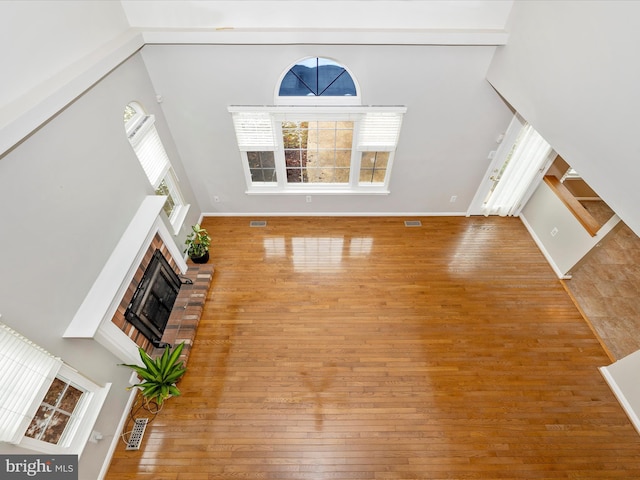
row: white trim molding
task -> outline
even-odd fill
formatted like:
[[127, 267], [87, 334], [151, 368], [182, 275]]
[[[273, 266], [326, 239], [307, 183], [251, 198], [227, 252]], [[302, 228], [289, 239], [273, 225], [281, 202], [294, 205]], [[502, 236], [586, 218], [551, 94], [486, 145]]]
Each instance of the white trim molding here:
[[147, 196], [141, 205], [72, 320], [65, 331], [63, 337], [68, 338], [93, 338], [114, 354], [125, 363], [136, 363], [138, 358], [138, 350], [134, 342], [111, 321], [151, 242], [156, 234], [160, 236], [181, 273], [185, 273], [187, 269], [185, 260], [160, 216], [166, 197], [162, 196]]
[[131, 29], [130, 31], [114, 39], [92, 53], [66, 68], [37, 87], [0, 110], [0, 157], [22, 141], [32, 132], [45, 123], [104, 77], [115, 68], [144, 46], [142, 34]]
[[115, 68], [146, 45], [159, 44], [184, 45], [191, 44], [227, 44], [231, 45], [274, 44], [290, 45], [295, 44], [333, 45], [340, 44], [365, 45], [398, 45], [499, 46], [507, 44], [509, 34], [503, 29], [473, 28], [457, 29], [318, 29], [186, 28], [182, 29], [166, 28], [132, 28], [85, 57], [79, 60], [4, 108], [0, 109], [0, 157], [24, 140], [29, 134], [41, 126], [99, 81]]
[[640, 385], [637, 381], [637, 372], [640, 365], [640, 350], [626, 356], [607, 366], [600, 367], [599, 370], [638, 433], [640, 433]]

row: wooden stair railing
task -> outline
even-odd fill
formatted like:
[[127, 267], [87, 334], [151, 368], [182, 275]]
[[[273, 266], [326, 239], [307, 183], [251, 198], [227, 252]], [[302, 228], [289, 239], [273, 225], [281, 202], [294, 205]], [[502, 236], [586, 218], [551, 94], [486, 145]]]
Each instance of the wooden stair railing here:
[[544, 180], [555, 193], [591, 236], [595, 236], [600, 228], [600, 224], [585, 208], [573, 195], [567, 188], [556, 176], [550, 175], [545, 175]]

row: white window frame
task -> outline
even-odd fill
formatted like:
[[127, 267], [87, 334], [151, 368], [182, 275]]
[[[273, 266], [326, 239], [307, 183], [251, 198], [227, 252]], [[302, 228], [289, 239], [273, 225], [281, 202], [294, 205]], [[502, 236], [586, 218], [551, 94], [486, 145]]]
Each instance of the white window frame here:
[[[18, 446], [48, 454], [81, 454], [90, 436], [94, 425], [105, 401], [112, 384], [108, 383], [102, 388], [69, 366], [63, 363], [56, 377], [84, 391], [82, 398], [77, 406], [78, 412], [74, 411], [75, 418], [71, 424], [67, 426], [59, 444], [54, 444], [24, 436]], [[44, 394], [34, 405], [36, 412], [42, 402]]]
[[[191, 205], [185, 203], [184, 198], [179, 187], [179, 180], [174, 170], [155, 126], [155, 116], [146, 114], [142, 106], [136, 102], [132, 102], [127, 105], [137, 113], [125, 123], [125, 130], [128, 138], [152, 187], [156, 190], [163, 180], [167, 186], [174, 201], [174, 208], [168, 218], [175, 234], [179, 233]], [[151, 152], [151, 155], [145, 155], [145, 152]]]
[[169, 217], [169, 221], [177, 235], [183, 223], [189, 209], [190, 205], [186, 204], [178, 185], [178, 179], [173, 169], [174, 168], [169, 168], [163, 178], [164, 181], [174, 202], [174, 207]]
[[[317, 106], [229, 106], [228, 111], [232, 114], [237, 136], [247, 188], [246, 194], [389, 194], [389, 183], [402, 122], [406, 107], [402, 106]], [[344, 184], [332, 183], [287, 183], [281, 124], [286, 121], [352, 121], [354, 125], [349, 182]], [[384, 182], [376, 183], [359, 183], [362, 153], [371, 151], [390, 152]], [[274, 151], [277, 182], [253, 182], [246, 152], [269, 151]], [[248, 134], [240, 129], [242, 115], [255, 118], [255, 135], [250, 127]], [[382, 123], [374, 121], [383, 117], [393, 118], [391, 130], [385, 131]]]
[[[80, 455], [89, 438], [91, 432], [111, 387], [111, 382], [102, 387], [82, 376], [75, 370], [5, 324], [0, 323], [0, 330], [3, 349], [2, 356], [5, 362], [3, 386], [6, 389], [1, 397], [6, 404], [1, 405], [0, 412], [7, 416], [5, 426], [15, 425], [6, 433], [12, 435], [4, 441], [29, 449], [44, 453]], [[77, 406], [78, 411], [74, 411], [74, 421], [67, 425], [61, 443], [55, 445], [50, 443], [33, 439], [24, 435], [36, 414], [55, 378], [60, 378], [69, 383], [76, 385], [85, 392]], [[25, 371], [40, 372], [35, 375], [39, 380], [25, 382]], [[9, 421], [21, 416], [19, 423]]]
[[[275, 86], [274, 95], [274, 103], [277, 105], [300, 105], [304, 106], [327, 105], [361, 105], [361, 98], [360, 87], [355, 76], [347, 67], [334, 59], [329, 57], [305, 57], [293, 63], [282, 72]], [[308, 59], [320, 58], [333, 61], [337, 65], [345, 69], [346, 72], [354, 83], [356, 90], [356, 95], [350, 96], [317, 96], [313, 95], [309, 96], [280, 96], [279, 94], [282, 81], [292, 68], [299, 64], [303, 63]]]

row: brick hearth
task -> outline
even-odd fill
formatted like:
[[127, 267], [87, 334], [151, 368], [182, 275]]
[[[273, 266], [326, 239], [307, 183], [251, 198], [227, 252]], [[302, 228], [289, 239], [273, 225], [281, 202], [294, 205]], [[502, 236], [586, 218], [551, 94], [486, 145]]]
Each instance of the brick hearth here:
[[[163, 342], [173, 346], [183, 342], [185, 343], [181, 358], [186, 366], [195, 337], [197, 329], [212, 280], [215, 267], [211, 264], [195, 264], [189, 260], [187, 272], [181, 277], [191, 280], [192, 284], [184, 283], [181, 287], [162, 338]], [[163, 350], [151, 347], [151, 351], [147, 350], [152, 357], [162, 354]]]

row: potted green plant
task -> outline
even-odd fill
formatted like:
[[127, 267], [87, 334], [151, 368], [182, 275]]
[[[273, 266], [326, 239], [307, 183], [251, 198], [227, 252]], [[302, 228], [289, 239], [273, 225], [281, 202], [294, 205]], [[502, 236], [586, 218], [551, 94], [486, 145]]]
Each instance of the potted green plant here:
[[198, 224], [192, 225], [192, 232], [188, 234], [184, 244], [188, 245], [184, 251], [186, 252], [194, 263], [206, 263], [209, 259], [209, 248], [211, 243], [211, 239], [207, 231]]
[[161, 408], [164, 401], [173, 396], [178, 396], [181, 394], [175, 383], [183, 376], [186, 371], [184, 364], [180, 359], [180, 356], [184, 347], [184, 343], [180, 343], [172, 351], [167, 344], [162, 355], [155, 359], [149, 356], [145, 350], [139, 347], [138, 349], [143, 366], [132, 364], [121, 364], [134, 370], [143, 381], [132, 386], [128, 389], [139, 388], [142, 396], [147, 403], [155, 403], [158, 409]]

